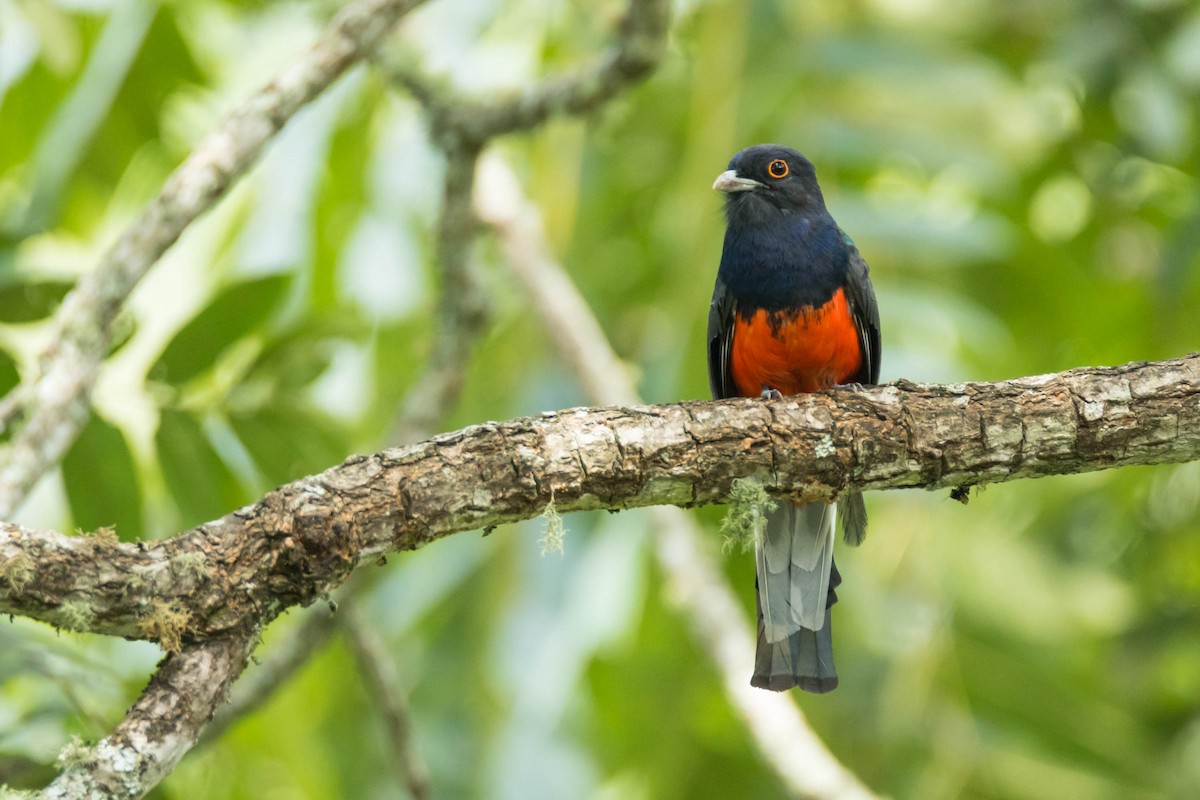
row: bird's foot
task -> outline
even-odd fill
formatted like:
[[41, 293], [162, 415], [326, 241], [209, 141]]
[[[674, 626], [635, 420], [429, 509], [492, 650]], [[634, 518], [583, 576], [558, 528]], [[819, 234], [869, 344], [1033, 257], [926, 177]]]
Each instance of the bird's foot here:
[[760, 397], [765, 400], [779, 400], [783, 398], [782, 393], [777, 389], [764, 385], [761, 392]]

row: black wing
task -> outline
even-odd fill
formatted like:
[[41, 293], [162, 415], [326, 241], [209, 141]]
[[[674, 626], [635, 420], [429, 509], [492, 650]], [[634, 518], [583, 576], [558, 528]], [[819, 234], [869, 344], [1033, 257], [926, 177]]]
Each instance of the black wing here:
[[711, 393], [714, 399], [723, 399], [737, 396], [737, 391], [732, 377], [731, 350], [734, 327], [735, 300], [719, 277], [716, 282], [710, 308], [707, 337], [708, 351], [708, 367]]
[[[854, 246], [850, 245], [850, 251], [847, 280], [845, 287], [848, 305], [857, 330], [861, 351], [863, 355], [859, 369], [854, 377], [854, 381], [862, 385], [873, 385], [878, 383], [881, 351], [879, 311], [871, 283], [867, 264]], [[855, 546], [860, 545], [866, 535], [867, 515], [861, 494], [848, 493], [838, 502], [842, 509], [842, 525], [845, 542]]]
[[868, 266], [856, 248], [851, 245], [847, 281], [845, 288], [848, 304], [857, 329], [860, 347], [863, 356], [859, 369], [854, 378], [855, 382], [864, 385], [874, 385], [878, 383], [881, 357], [880, 324], [878, 308], [869, 276]]

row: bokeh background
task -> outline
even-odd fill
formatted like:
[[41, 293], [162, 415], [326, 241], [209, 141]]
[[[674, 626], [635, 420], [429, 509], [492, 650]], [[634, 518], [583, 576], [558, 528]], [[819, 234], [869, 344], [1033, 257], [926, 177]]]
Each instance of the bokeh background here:
[[[707, 396], [703, 333], [723, 228], [712, 180], [740, 147], [769, 140], [796, 146], [814, 161], [831, 210], [870, 262], [884, 322], [883, 380], [986, 380], [1181, 355], [1197, 348], [1199, 212], [1200, 7], [1181, 0], [855, 0], [677, 1], [668, 54], [651, 79], [588, 118], [558, 121], [499, 143], [543, 213], [548, 237], [652, 403]], [[834, 620], [842, 687], [831, 696], [795, 698], [835, 754], [875, 790], [900, 798], [1188, 798], [1200, 796], [1200, 464], [993, 485], [961, 506], [942, 493], [890, 492], [868, 497], [873, 529], [864, 547], [838, 556], [845, 582]], [[58, 473], [42, 482], [19, 520], [63, 530], [113, 525], [124, 539], [161, 537], [228, 512], [281, 483], [386, 445], [428, 348], [437, 288], [432, 241], [443, 167], [411, 99], [360, 67], [291, 123], [249, 178], [186, 235], [137, 290], [95, 395], [96, 414]], [[537, 520], [484, 538], [467, 533], [388, 560], [366, 604], [393, 654], [437, 798], [771, 798], [787, 796], [726, 701], [713, 668], [664, 599], [645, 514], [568, 516], [565, 554], [541, 556]], [[310, 42], [332, 3], [111, 0], [0, 0], [0, 392], [9, 389], [46, 338], [46, 320], [72, 280], [87, 269], [221, 115]], [[190, 755], [155, 798], [402, 798], [379, 720], [345, 644], [335, 639], [260, 712]], [[65, 634], [20, 619], [0, 627], [0, 784], [40, 786], [69, 736], [98, 739], [121, 717], [160, 654], [152, 645]], [[406, 23], [403, 38], [459, 88], [488, 95], [588, 61], [602, 50], [622, 6], [614, 0], [436, 0]], [[587, 402], [485, 239], [478, 252], [495, 312], [445, 429]], [[752, 618], [753, 557], [731, 553], [723, 563]], [[289, 639], [295, 613], [268, 629], [260, 659]], [[695, 511], [717, 543], [721, 508]]]

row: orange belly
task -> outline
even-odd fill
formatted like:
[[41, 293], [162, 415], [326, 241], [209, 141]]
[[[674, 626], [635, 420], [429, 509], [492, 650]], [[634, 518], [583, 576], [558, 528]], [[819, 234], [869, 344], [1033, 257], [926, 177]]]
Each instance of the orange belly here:
[[770, 313], [760, 309], [747, 318], [737, 313], [733, 336], [731, 358], [732, 376], [741, 396], [759, 396], [764, 388], [775, 389], [786, 395], [816, 391], [851, 381], [860, 367], [861, 356], [858, 334], [843, 291], [839, 289], [825, 306], [792, 316], [779, 312]]

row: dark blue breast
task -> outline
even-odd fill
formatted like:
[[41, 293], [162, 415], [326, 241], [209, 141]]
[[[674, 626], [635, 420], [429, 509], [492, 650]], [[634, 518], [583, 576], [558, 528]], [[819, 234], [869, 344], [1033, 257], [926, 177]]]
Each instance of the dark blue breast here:
[[727, 228], [718, 275], [736, 300], [739, 309], [745, 312], [760, 308], [772, 311], [823, 306], [847, 281], [850, 246], [832, 218], [826, 213], [819, 215], [788, 215], [780, 217], [771, 224], [750, 226], [731, 225]]

